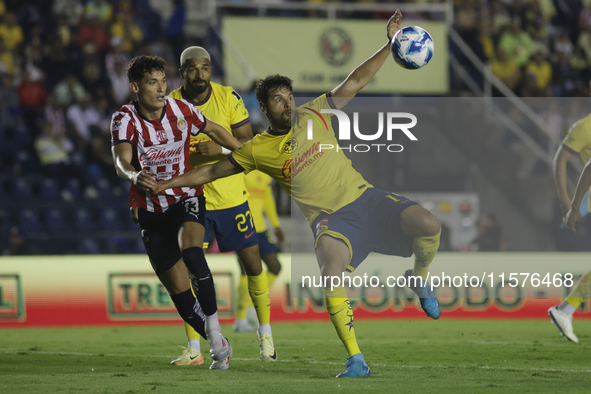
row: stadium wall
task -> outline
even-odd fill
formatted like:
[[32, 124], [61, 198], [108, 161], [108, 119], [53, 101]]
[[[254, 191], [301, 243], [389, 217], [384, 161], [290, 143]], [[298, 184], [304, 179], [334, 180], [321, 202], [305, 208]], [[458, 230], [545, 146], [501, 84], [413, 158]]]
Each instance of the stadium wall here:
[[[139, 255], [104, 255], [100, 256], [64, 256], [0, 257], [0, 327], [87, 326], [177, 324], [180, 320], [166, 291], [154, 274], [146, 257]], [[531, 282], [521, 289], [508, 287], [506, 278], [504, 288], [496, 276], [504, 270], [508, 274], [518, 261], [543, 269], [554, 267], [556, 272], [572, 272], [575, 281], [588, 270], [589, 253], [440, 253], [437, 258], [437, 269], [444, 269], [446, 274], [457, 275], [464, 271], [467, 264], [487, 267], [496, 273], [492, 288], [487, 282], [481, 287], [461, 298], [451, 289], [437, 289], [444, 318], [546, 318], [546, 309], [555, 304], [568, 293], [568, 288], [561, 286], [545, 293], [541, 289], [532, 289]], [[271, 291], [272, 321], [295, 321], [328, 320], [322, 297], [322, 290], [318, 288], [306, 289], [301, 288], [301, 276], [291, 293], [291, 255], [285, 254], [279, 256], [284, 268]], [[354, 289], [351, 295], [367, 297], [352, 301], [357, 319], [425, 318], [416, 299], [406, 298], [408, 293], [385, 293]], [[233, 254], [207, 255], [215, 277], [219, 311], [222, 321], [231, 322], [236, 302], [236, 286], [240, 272]], [[578, 318], [591, 318], [588, 300], [577, 313]], [[294, 255], [294, 261], [315, 260], [314, 254]], [[529, 298], [523, 298], [523, 294], [535, 294]], [[397, 263], [400, 272], [406, 268]]]

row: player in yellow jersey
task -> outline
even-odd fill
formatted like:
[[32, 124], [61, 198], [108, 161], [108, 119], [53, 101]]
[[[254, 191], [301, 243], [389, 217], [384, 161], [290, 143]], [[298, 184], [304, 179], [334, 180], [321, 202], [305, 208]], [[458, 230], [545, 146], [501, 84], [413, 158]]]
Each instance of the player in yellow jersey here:
[[[565, 137], [554, 158], [554, 176], [564, 220], [573, 231], [580, 218], [589, 213], [590, 196], [590, 185], [583, 180], [589, 165], [588, 163], [577, 186], [577, 191], [571, 202], [567, 189], [567, 162], [574, 157], [587, 164], [591, 158], [591, 114], [573, 124]], [[563, 336], [570, 341], [578, 342], [578, 338], [574, 333], [572, 325], [573, 314], [586, 298], [591, 297], [591, 271], [588, 271], [580, 280], [564, 301], [560, 304], [549, 309], [548, 314]]]
[[[441, 227], [438, 218], [430, 212], [407, 198], [372, 187], [352, 166], [350, 161], [341, 150], [319, 150], [320, 144], [337, 146], [338, 142], [330, 123], [330, 114], [322, 113], [323, 109], [342, 108], [373, 78], [390, 54], [390, 40], [400, 28], [402, 14], [397, 10], [387, 23], [388, 41], [373, 55], [360, 65], [336, 88], [312, 101], [296, 108], [293, 99], [291, 80], [287, 77], [272, 75], [259, 82], [256, 91], [259, 103], [271, 126], [265, 133], [256, 136], [231, 154], [230, 159], [196, 169], [170, 181], [156, 182], [147, 173], [141, 177], [140, 184], [155, 194], [166, 188], [206, 183], [212, 180], [244, 171], [248, 172], [257, 169], [271, 176], [292, 196], [310, 223], [315, 236], [316, 254], [322, 277], [341, 276], [343, 272], [354, 270], [371, 252], [408, 257], [415, 253], [414, 269], [405, 271], [409, 286], [419, 296], [423, 310], [435, 320], [440, 316], [439, 306], [426, 280], [429, 266], [438, 250]], [[348, 353], [346, 369], [336, 377], [362, 377], [371, 375], [369, 368], [357, 344], [353, 322], [353, 314], [344, 287], [324, 287], [325, 301], [330, 318]], [[307, 125], [314, 112], [323, 117], [324, 127], [319, 131], [315, 129], [313, 141], [306, 138]]]
[[[282, 243], [284, 239], [284, 235], [281, 229], [276, 206], [271, 187], [272, 179], [267, 175], [259, 171], [251, 171], [245, 177], [246, 188], [249, 193], [249, 203], [259, 241], [259, 249], [261, 258], [267, 267], [267, 276], [270, 290], [281, 269], [281, 265], [278, 259], [277, 255], [279, 251], [267, 229], [265, 218], [266, 215], [271, 225], [278, 244]], [[239, 332], [246, 332], [253, 331], [257, 328], [250, 325], [247, 313], [252, 306], [248, 295], [246, 274], [245, 276], [244, 272], [239, 281], [237, 307], [236, 320], [234, 326], [234, 331]]]
[[[236, 251], [247, 275], [248, 290], [255, 306], [259, 324], [258, 333], [261, 357], [265, 361], [274, 361], [276, 357], [270, 323], [270, 308], [267, 275], [263, 272], [259, 253], [258, 240], [252, 216], [247, 199], [248, 195], [244, 181], [244, 174], [238, 174], [203, 185], [207, 211], [204, 244], [205, 248], [213, 234], [222, 252]], [[218, 123], [233, 134], [242, 144], [253, 138], [248, 114], [241, 97], [231, 88], [211, 82], [211, 57], [204, 48], [193, 46], [185, 49], [181, 55], [179, 72], [184, 81], [183, 86], [169, 94], [173, 98], [184, 99], [195, 106], [210, 119]], [[204, 134], [191, 137], [191, 165], [195, 168], [222, 160], [226, 162], [229, 151], [216, 144]], [[189, 346], [180, 357], [172, 361], [172, 365], [190, 365], [201, 364], [203, 359], [199, 347], [199, 334], [189, 325], [185, 324]]]

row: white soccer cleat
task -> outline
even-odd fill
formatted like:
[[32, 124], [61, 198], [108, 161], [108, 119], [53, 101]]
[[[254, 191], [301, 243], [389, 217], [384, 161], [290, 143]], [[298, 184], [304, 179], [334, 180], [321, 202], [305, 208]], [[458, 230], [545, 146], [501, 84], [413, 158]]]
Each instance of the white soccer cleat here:
[[212, 364], [209, 368], [209, 369], [214, 370], [226, 370], [230, 367], [229, 366], [230, 357], [226, 357], [225, 359], [219, 360], [214, 360]]
[[202, 365], [204, 362], [204, 358], [200, 351], [192, 348], [185, 348], [185, 349], [181, 356], [171, 362], [171, 365], [181, 366], [190, 365]]
[[550, 316], [553, 322], [557, 327], [562, 335], [567, 339], [576, 343], [580, 342], [577, 337], [573, 332], [572, 323], [573, 318], [560, 310], [556, 307], [551, 307], [548, 311], [548, 316]]
[[228, 358], [232, 356], [232, 348], [227, 338], [223, 337], [221, 333], [216, 335], [212, 338], [208, 338], [208, 342], [210, 346], [210, 355], [214, 361], [219, 361]]
[[243, 332], [256, 332], [257, 328], [252, 326], [249, 322], [248, 320], [236, 320], [233, 326], [233, 331], [238, 333]]
[[272, 335], [268, 334], [264, 334], [260, 335], [257, 331], [257, 335], [259, 340], [260, 351], [261, 361], [276, 361], [277, 357], [276, 350], [273, 341]]

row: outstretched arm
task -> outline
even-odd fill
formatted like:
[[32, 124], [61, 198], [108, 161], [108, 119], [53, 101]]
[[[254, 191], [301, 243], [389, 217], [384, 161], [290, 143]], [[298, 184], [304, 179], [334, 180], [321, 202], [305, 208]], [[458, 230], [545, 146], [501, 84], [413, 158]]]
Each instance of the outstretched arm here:
[[347, 78], [338, 86], [331, 91], [333, 100], [338, 109], [345, 106], [362, 88], [366, 86], [379, 70], [386, 60], [390, 53], [390, 42], [395, 33], [400, 29], [400, 25], [402, 18], [401, 11], [397, 10], [387, 23], [387, 34], [388, 42], [381, 47], [381, 49], [351, 72]]
[[243, 171], [235, 166], [228, 160], [222, 160], [214, 164], [198, 167], [184, 174], [165, 181], [155, 181], [149, 174], [141, 173], [138, 177], [138, 184], [153, 194], [157, 194], [169, 188], [182, 187], [196, 187], [213, 181], [219, 178], [226, 177]]
[[218, 124], [208, 119], [207, 122], [206, 128], [202, 130], [203, 132], [215, 142], [223, 147], [228, 149], [232, 151], [239, 148], [242, 144], [228, 132], [225, 128]]
[[584, 197], [586, 193], [591, 186], [591, 160], [585, 166], [583, 171], [579, 179], [576, 189], [575, 194], [572, 201], [570, 209], [566, 215], [566, 221], [567, 227], [571, 230], [576, 233], [576, 227], [581, 219], [580, 207]]
[[556, 186], [563, 215], [566, 215], [571, 207], [570, 198], [567, 189], [567, 164], [571, 157], [573, 156], [572, 153], [560, 146], [555, 156], [553, 164], [554, 176]]

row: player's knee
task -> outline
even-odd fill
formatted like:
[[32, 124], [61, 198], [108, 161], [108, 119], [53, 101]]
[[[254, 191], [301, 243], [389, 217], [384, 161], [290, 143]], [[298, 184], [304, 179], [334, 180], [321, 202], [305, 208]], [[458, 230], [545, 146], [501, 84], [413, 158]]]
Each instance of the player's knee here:
[[432, 213], [427, 211], [423, 216], [420, 221], [420, 231], [424, 237], [431, 237], [437, 235], [441, 230], [441, 224], [437, 216]]

